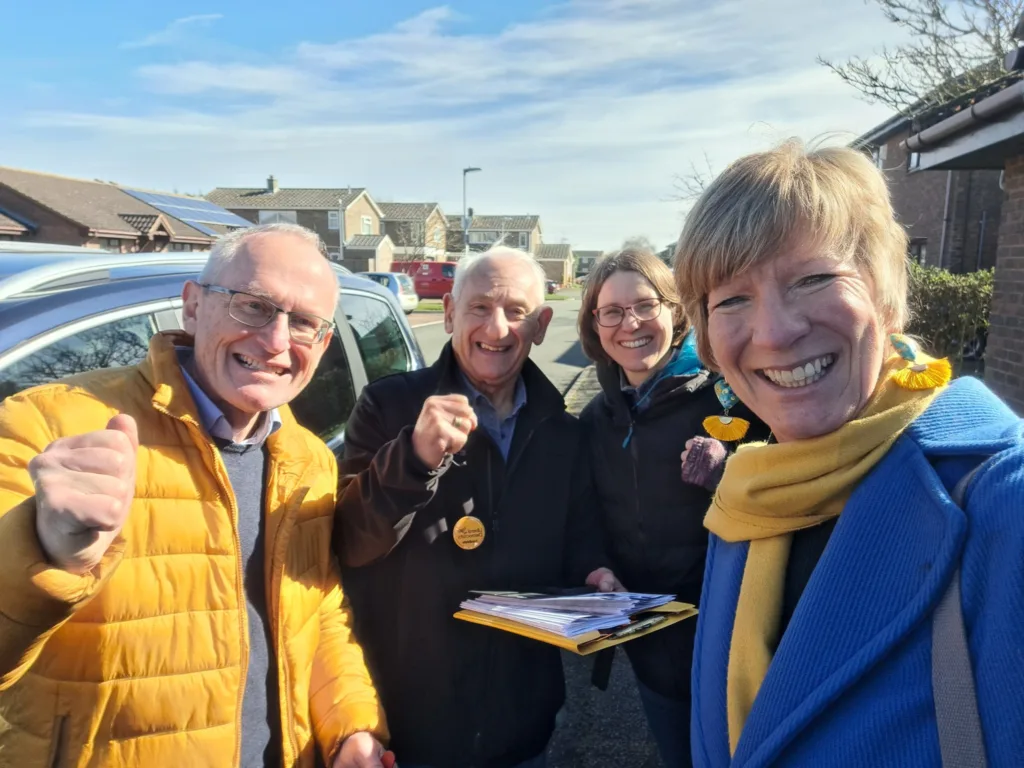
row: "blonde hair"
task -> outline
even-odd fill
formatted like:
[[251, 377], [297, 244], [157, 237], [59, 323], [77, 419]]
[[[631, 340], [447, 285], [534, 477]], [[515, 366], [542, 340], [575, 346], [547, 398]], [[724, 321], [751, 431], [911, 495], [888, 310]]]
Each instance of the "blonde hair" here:
[[770, 151], [748, 155], [732, 164], [708, 186], [689, 213], [678, 242], [675, 257], [675, 280], [686, 311], [695, 329], [700, 357], [707, 364], [715, 364], [707, 333], [707, 297], [711, 290], [749, 269], [773, 258], [802, 237], [809, 237], [823, 252], [850, 259], [873, 281], [875, 306], [886, 329], [901, 332], [907, 320], [907, 233], [896, 220], [884, 176], [862, 152], [843, 147], [806, 148], [799, 139], [791, 139]]
[[604, 350], [595, 324], [593, 312], [596, 308], [600, 291], [607, 280], [616, 273], [625, 271], [634, 272], [646, 279], [671, 312], [673, 332], [672, 346], [678, 345], [690, 328], [673, 280], [672, 271], [651, 250], [641, 247], [626, 247], [605, 257], [595, 265], [587, 279], [583, 292], [577, 322], [579, 338], [585, 355], [593, 362], [613, 363]]

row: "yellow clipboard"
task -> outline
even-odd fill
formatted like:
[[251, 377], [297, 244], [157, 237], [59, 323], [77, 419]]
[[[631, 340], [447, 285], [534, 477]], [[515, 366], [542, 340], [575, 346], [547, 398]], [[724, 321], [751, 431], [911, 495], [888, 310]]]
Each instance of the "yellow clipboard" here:
[[610, 630], [590, 632], [571, 638], [498, 617], [463, 609], [453, 614], [456, 619], [494, 628], [550, 644], [583, 656], [645, 636], [697, 615], [697, 609], [690, 604], [673, 601], [634, 616], [630, 624]]

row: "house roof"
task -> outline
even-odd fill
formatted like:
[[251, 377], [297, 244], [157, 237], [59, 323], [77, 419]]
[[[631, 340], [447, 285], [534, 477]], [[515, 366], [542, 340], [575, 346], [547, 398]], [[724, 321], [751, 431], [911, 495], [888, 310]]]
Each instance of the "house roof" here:
[[1024, 80], [1018, 80], [1006, 88], [973, 102], [937, 123], [908, 137], [905, 144], [908, 151], [920, 153], [920, 169], [925, 170], [981, 169], [1002, 169], [1007, 158], [1024, 154]]
[[1024, 72], [1014, 71], [982, 85], [938, 106], [927, 108], [916, 105], [909, 110], [910, 114], [897, 114], [863, 134], [851, 143], [851, 147], [858, 148], [877, 145], [885, 142], [893, 136], [906, 130], [913, 134], [918, 134], [981, 101], [1014, 85], [1024, 79]]
[[0, 212], [0, 232], [7, 234], [24, 234], [29, 232], [29, 228], [19, 221]]
[[438, 207], [438, 203], [378, 203], [385, 219], [392, 221], [425, 221]]
[[[163, 216], [155, 208], [128, 194], [112, 183], [81, 180], [0, 166], [0, 183], [9, 187], [21, 195], [73, 222], [96, 233], [127, 236], [133, 238], [150, 231], [137, 228], [129, 219], [136, 217]], [[193, 240], [205, 243], [212, 242], [210, 237], [179, 220], [169, 217], [162, 217], [175, 240]], [[144, 219], [134, 219], [139, 224]]]
[[145, 234], [151, 232], [159, 217], [157, 214], [121, 214], [122, 219], [133, 228]]
[[541, 244], [537, 250], [536, 259], [569, 260], [573, 257], [573, 252], [570, 244], [566, 243], [557, 243], [553, 244]]
[[[539, 226], [539, 216], [532, 215], [484, 216], [473, 216], [469, 231], [479, 230], [496, 231], [531, 231]], [[462, 224], [462, 217], [458, 215], [447, 216], [449, 229], [461, 230]]]
[[226, 209], [287, 210], [302, 209], [325, 210], [336, 210], [340, 206], [346, 208], [365, 192], [365, 188], [279, 188], [276, 193], [270, 193], [266, 187], [259, 188], [216, 188], [206, 195], [206, 199]]
[[346, 250], [376, 250], [378, 246], [382, 243], [387, 235], [355, 235], [346, 242], [345, 247]]

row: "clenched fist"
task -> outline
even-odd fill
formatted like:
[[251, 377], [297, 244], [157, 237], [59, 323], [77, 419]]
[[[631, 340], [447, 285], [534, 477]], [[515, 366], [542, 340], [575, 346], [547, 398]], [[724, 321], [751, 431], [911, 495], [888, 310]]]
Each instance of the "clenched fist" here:
[[29, 470], [36, 492], [36, 530], [42, 548], [55, 565], [68, 572], [84, 574], [96, 567], [125, 523], [134, 495], [138, 439], [136, 423], [132, 417], [120, 414], [109, 420], [106, 429], [54, 441], [29, 463]]
[[412, 436], [413, 447], [417, 456], [427, 467], [438, 467], [446, 454], [459, 452], [465, 445], [471, 432], [476, 428], [478, 423], [475, 413], [464, 395], [453, 394], [441, 396], [432, 396], [426, 400], [415, 425]]

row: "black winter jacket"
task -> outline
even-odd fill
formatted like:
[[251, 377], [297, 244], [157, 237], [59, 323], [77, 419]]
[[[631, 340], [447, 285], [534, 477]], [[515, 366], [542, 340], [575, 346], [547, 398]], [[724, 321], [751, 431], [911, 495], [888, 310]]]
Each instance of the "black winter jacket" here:
[[[634, 414], [621, 388], [619, 366], [598, 365], [598, 377], [603, 389], [586, 407], [580, 417], [588, 437], [596, 492], [604, 526], [611, 568], [629, 591], [677, 594], [679, 601], [699, 604], [708, 539], [703, 523], [713, 492], [681, 480], [681, 455], [689, 438], [708, 435], [701, 424], [706, 417], [723, 413], [712, 386], [718, 377], [705, 371], [692, 376], [671, 376], [655, 384], [646, 409]], [[639, 680], [656, 692], [679, 701], [689, 700], [693, 641], [697, 620], [691, 619], [623, 645]], [[731, 414], [751, 420], [751, 429], [745, 440], [766, 438], [768, 430], [743, 406], [732, 409]]]
[[[413, 451], [411, 433], [426, 397], [463, 391], [450, 344], [432, 368], [377, 380], [365, 388], [347, 424], [335, 528], [335, 548], [343, 565], [343, 585], [352, 605], [355, 627], [387, 716], [398, 763], [504, 768], [534, 757], [546, 748], [565, 694], [560, 654], [555, 647], [452, 618], [461, 603], [473, 589], [532, 589], [582, 584], [591, 570], [606, 564], [589, 481], [588, 458], [578, 421], [566, 413], [561, 395], [530, 360], [522, 372], [528, 399], [518, 416], [508, 461], [482, 429], [472, 433], [464, 451], [436, 483]], [[451, 530], [471, 498], [473, 513], [487, 526], [484, 542], [477, 550], [464, 551], [453, 543]]]

